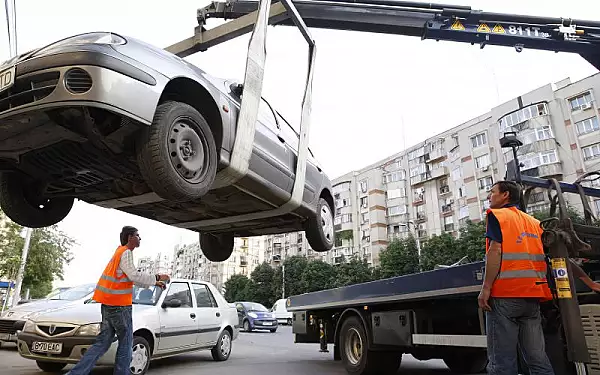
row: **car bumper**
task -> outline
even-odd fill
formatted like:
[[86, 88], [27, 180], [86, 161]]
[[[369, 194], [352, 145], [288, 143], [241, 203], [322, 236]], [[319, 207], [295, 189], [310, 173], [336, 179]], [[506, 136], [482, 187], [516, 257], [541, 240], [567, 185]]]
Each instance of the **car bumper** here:
[[274, 329], [278, 327], [278, 323], [276, 319], [256, 319], [250, 322], [253, 329]]
[[[153, 75], [129, 63], [104, 53], [93, 51], [80, 51], [78, 52], [68, 52], [34, 58], [17, 63], [15, 83], [9, 90], [0, 93], [0, 119], [6, 118], [36, 110], [67, 106], [87, 106], [105, 109], [130, 117], [143, 123], [151, 124], [155, 109], [163, 89], [169, 79], [153, 71]], [[82, 76], [78, 74], [78, 80], [74, 79], [73, 71], [76, 67], [86, 72], [85, 84], [82, 89]], [[10, 67], [2, 66], [0, 71]], [[74, 90], [77, 84], [78, 90]]]
[[[78, 363], [81, 358], [84, 354], [95, 341], [95, 337], [69, 337], [53, 338], [43, 337], [39, 335], [27, 333], [22, 333], [18, 334], [17, 347], [20, 355], [25, 358], [35, 360], [73, 364]], [[44, 342], [57, 342], [62, 343], [62, 350], [60, 354], [52, 354], [38, 353], [31, 350], [33, 342], [37, 341]], [[96, 363], [98, 365], [113, 365], [117, 347], [117, 342], [115, 338], [110, 348]]]

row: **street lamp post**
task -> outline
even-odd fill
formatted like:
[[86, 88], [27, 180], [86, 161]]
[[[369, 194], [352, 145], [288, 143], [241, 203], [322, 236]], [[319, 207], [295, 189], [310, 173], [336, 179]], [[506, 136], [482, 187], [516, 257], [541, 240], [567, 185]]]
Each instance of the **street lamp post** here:
[[417, 247], [418, 255], [419, 266], [419, 270], [421, 270], [421, 249], [420, 242], [418, 236], [416, 232], [416, 226], [413, 220], [409, 220], [405, 223], [399, 223], [400, 226], [403, 226], [409, 228], [409, 232], [412, 224], [414, 232], [415, 239]]

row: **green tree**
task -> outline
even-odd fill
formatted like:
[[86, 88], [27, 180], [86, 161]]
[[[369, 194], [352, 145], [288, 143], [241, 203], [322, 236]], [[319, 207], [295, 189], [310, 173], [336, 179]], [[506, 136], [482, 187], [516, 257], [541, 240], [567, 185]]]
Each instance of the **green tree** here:
[[464, 256], [467, 256], [469, 262], [474, 262], [483, 260], [485, 255], [485, 232], [486, 230], [485, 223], [482, 221], [475, 223], [468, 219], [466, 225], [461, 227], [459, 231], [459, 236], [455, 250], [457, 253], [456, 260], [458, 260]]
[[275, 302], [276, 298], [274, 294], [274, 280], [275, 270], [267, 262], [263, 262], [254, 269], [251, 274], [251, 282], [246, 286], [245, 291], [247, 293], [246, 298], [252, 297], [251, 300], [262, 304], [269, 307]]
[[[570, 217], [572, 222], [578, 224], [585, 224], [585, 219], [582, 213], [580, 212], [574, 207], [568, 203], [566, 204], [567, 214]], [[531, 213], [530, 214], [537, 219], [541, 221], [547, 219], [551, 217], [549, 208], [545, 210], [539, 211]], [[554, 217], [559, 217], [559, 210], [558, 205], [555, 211]]]
[[386, 249], [382, 250], [379, 255], [380, 264], [380, 268], [377, 272], [381, 278], [386, 278], [415, 273], [419, 271], [418, 249], [415, 239], [411, 234], [407, 239], [395, 239], [388, 245]]
[[372, 271], [365, 260], [352, 257], [349, 261], [335, 266], [335, 281], [332, 286], [338, 287], [371, 281], [373, 280], [373, 276]]
[[457, 246], [458, 244], [455, 238], [451, 234], [444, 232], [440, 235], [432, 235], [423, 245], [421, 249], [421, 265], [423, 271], [432, 270], [434, 269], [436, 265], [449, 265], [457, 261], [461, 258], [460, 254], [457, 250]]
[[[73, 239], [60, 230], [55, 226], [39, 228], [32, 231], [23, 281], [22, 290], [30, 289], [30, 298], [40, 298], [51, 292], [52, 284], [55, 279], [63, 280], [64, 267], [72, 260], [71, 248], [76, 243]], [[24, 239], [21, 235], [24, 229], [8, 219], [2, 214], [4, 221], [3, 227], [0, 231], [0, 275], [12, 279], [16, 278], [22, 254]]]
[[[307, 258], [302, 256], [293, 256], [286, 259], [283, 263], [285, 267], [285, 296], [301, 294], [303, 293], [301, 278], [308, 264]], [[282, 267], [277, 267], [274, 274], [274, 293], [277, 297], [282, 295], [282, 291], [283, 271]]]
[[228, 279], [224, 284], [225, 290], [224, 298], [231, 303], [237, 301], [242, 301], [247, 300], [247, 296], [245, 295], [247, 286], [251, 281], [247, 276], [239, 274], [235, 274]]
[[302, 274], [300, 282], [301, 286], [301, 293], [307, 293], [327, 289], [333, 287], [336, 277], [335, 267], [321, 260], [315, 260], [307, 263], [307, 265]]

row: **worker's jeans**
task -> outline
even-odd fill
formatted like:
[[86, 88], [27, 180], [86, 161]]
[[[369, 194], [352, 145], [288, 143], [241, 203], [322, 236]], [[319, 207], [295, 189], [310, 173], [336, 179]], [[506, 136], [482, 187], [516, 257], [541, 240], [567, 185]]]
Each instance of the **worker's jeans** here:
[[545, 344], [541, 321], [539, 300], [524, 298], [492, 298], [488, 301], [492, 311], [486, 313], [487, 341], [489, 362], [488, 375], [514, 375], [518, 373], [517, 343], [519, 345], [525, 363], [531, 375], [554, 375], [553, 369], [545, 351]]
[[89, 374], [99, 358], [106, 353], [114, 340], [115, 333], [118, 339], [118, 347], [115, 359], [114, 375], [129, 375], [132, 355], [132, 343], [133, 339], [132, 326], [132, 306], [110, 306], [102, 304], [101, 307], [102, 318], [101, 331], [97, 337], [95, 343], [89, 348], [81, 359], [66, 375], [85, 375]]

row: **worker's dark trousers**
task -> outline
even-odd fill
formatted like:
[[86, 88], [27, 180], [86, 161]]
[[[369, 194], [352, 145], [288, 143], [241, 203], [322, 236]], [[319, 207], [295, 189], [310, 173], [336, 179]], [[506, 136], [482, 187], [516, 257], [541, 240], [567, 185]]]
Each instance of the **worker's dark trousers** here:
[[492, 311], [486, 313], [486, 328], [489, 363], [488, 368], [488, 375], [513, 375], [518, 374], [517, 343], [521, 347], [522, 355], [531, 375], [555, 375], [545, 351], [545, 342], [541, 324], [540, 305], [538, 299], [518, 298], [490, 298], [489, 303]]

